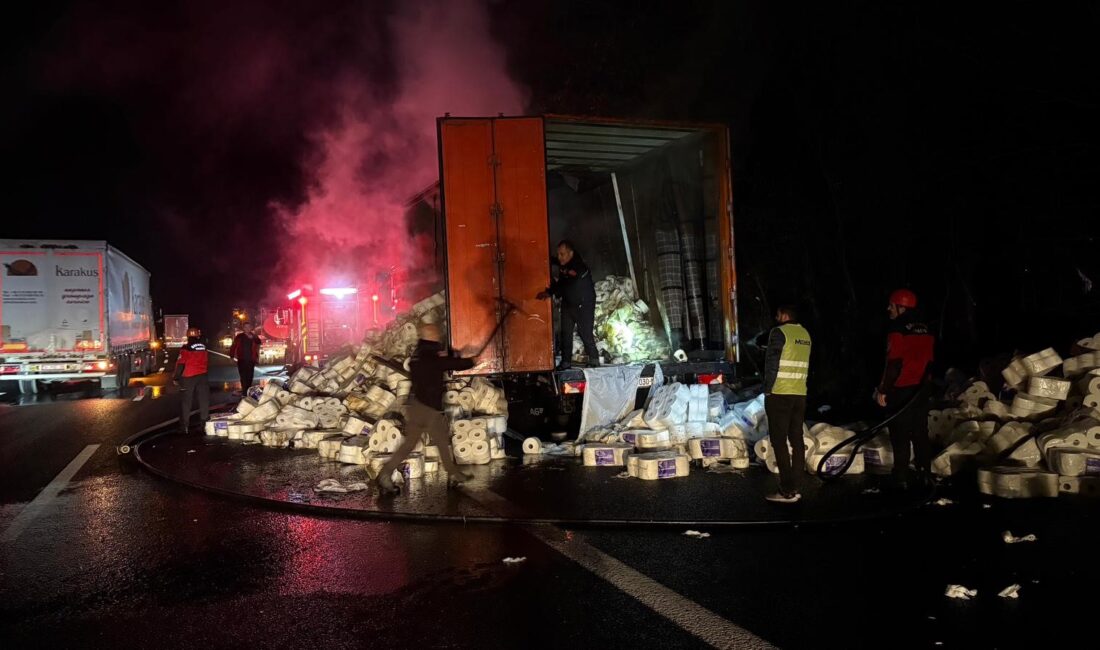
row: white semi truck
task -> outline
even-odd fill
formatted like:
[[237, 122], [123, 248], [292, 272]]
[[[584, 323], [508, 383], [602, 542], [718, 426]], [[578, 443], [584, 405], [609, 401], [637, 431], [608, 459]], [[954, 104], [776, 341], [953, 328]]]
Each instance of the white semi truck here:
[[144, 374], [155, 371], [154, 331], [148, 271], [119, 250], [102, 241], [48, 240], [0, 240], [0, 380], [18, 380], [21, 392], [37, 392], [40, 382], [97, 379], [105, 390], [127, 385], [131, 374]]

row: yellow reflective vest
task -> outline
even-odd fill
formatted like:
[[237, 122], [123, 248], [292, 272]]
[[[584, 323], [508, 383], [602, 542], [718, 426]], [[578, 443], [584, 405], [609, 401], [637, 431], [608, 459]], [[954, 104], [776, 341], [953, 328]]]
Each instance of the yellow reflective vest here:
[[778, 371], [771, 393], [781, 395], [798, 395], [805, 396], [807, 392], [807, 381], [812, 342], [808, 331], [799, 324], [787, 323], [780, 326], [780, 330], [786, 339], [781, 353]]

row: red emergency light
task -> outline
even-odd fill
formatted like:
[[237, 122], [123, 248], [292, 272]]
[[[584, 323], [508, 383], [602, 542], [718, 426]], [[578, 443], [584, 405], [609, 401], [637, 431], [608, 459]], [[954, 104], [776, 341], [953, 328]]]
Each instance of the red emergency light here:
[[288, 300], [293, 300], [299, 297], [302, 293], [302, 289], [298, 289], [286, 295]]
[[380, 299], [379, 298], [378, 294], [373, 294], [371, 298], [372, 300], [372, 301], [376, 302]]

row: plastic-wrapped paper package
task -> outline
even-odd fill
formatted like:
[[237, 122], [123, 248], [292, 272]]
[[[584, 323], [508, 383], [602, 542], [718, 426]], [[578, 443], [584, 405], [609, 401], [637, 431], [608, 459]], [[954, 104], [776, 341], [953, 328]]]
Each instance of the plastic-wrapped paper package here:
[[743, 458], [748, 458], [748, 449], [744, 440], [718, 437], [720, 438], [696, 438], [688, 440], [688, 453], [692, 459], [699, 460], [710, 458], [724, 459]]
[[1061, 494], [1077, 495], [1095, 498], [1100, 497], [1100, 476], [1059, 476], [1059, 490]]
[[994, 399], [986, 401], [982, 407], [983, 413], [994, 416], [1000, 419], [1004, 419], [1010, 416], [1010, 406], [1000, 401]]
[[584, 466], [622, 466], [626, 464], [626, 460], [633, 450], [633, 446], [626, 443], [603, 444], [591, 443], [583, 446], [582, 457]]
[[1073, 476], [1100, 475], [1100, 451], [1065, 447], [1051, 448], [1047, 456], [1047, 462], [1051, 470], [1062, 476]]
[[954, 443], [946, 448], [932, 460], [931, 468], [933, 473], [940, 476], [952, 476], [956, 474], [973, 461], [975, 456], [981, 453], [983, 446], [978, 441], [972, 442], [960, 442]]
[[343, 432], [336, 430], [326, 429], [328, 430], [309, 430], [303, 431], [299, 441], [295, 445], [307, 449], [316, 449], [320, 441], [326, 437], [334, 435], [339, 435]]
[[[848, 461], [850, 454], [842, 453], [837, 453], [829, 457], [823, 469], [827, 474], [833, 474], [839, 471]], [[822, 461], [826, 455], [825, 453], [814, 453], [808, 455], [806, 459], [805, 468], [808, 473], [816, 473]], [[865, 461], [862, 454], [856, 454], [854, 459], [851, 465], [845, 473], [845, 475], [852, 475], [863, 474], [865, 471]]]
[[892, 471], [894, 464], [894, 453], [888, 435], [882, 434], [874, 438], [862, 447], [862, 454], [867, 472], [874, 474], [886, 474]]
[[1044, 376], [1062, 364], [1062, 359], [1052, 348], [1048, 348], [1041, 351], [1023, 358], [1022, 363], [1031, 377], [1038, 376]]
[[620, 433], [620, 438], [622, 442], [634, 445], [637, 449], [655, 449], [671, 446], [671, 438], [668, 429], [657, 430], [641, 429], [639, 430], [625, 431]]
[[345, 436], [338, 434], [333, 434], [324, 437], [317, 442], [318, 453], [321, 458], [336, 460], [343, 442]]
[[1031, 395], [1027, 393], [1018, 393], [1014, 398], [1010, 412], [1013, 416], [1024, 418], [1047, 413], [1056, 409], [1059, 401], [1039, 396]]
[[986, 445], [987, 450], [994, 454], [1001, 454], [1016, 445], [1020, 440], [1028, 435], [1031, 429], [1031, 425], [1026, 423], [1011, 422], [1001, 427], [988, 441]]
[[1011, 387], [1016, 388], [1022, 385], [1024, 381], [1029, 375], [1029, 371], [1021, 359], [1015, 359], [1002, 371], [1002, 375], [1007, 385]]
[[675, 452], [650, 452], [646, 453], [630, 454], [627, 458], [628, 475], [645, 480], [657, 480], [682, 477], [688, 476], [690, 471], [689, 465], [690, 459], [687, 455], [679, 454]]
[[1027, 394], [1059, 401], [1065, 400], [1069, 393], [1072, 384], [1069, 380], [1052, 377], [1038, 376], [1029, 378]]
[[1100, 353], [1094, 352], [1090, 352], [1065, 360], [1063, 366], [1063, 372], [1066, 377], [1072, 377], [1100, 368]]
[[1032, 468], [998, 466], [978, 469], [978, 485], [980, 493], [1006, 498], [1022, 498], [1057, 497], [1059, 493], [1059, 478], [1058, 474]]
[[269, 447], [286, 447], [296, 431], [284, 429], [268, 429], [260, 432], [259, 436], [263, 445]]
[[239, 440], [239, 434], [248, 433], [257, 433], [264, 430], [268, 425], [264, 422], [248, 422], [239, 421], [235, 422], [230, 422], [226, 428], [226, 433], [227, 437], [233, 437]]
[[1027, 467], [1036, 467], [1042, 462], [1043, 456], [1038, 447], [1034, 439], [1030, 439], [1020, 445], [1010, 453], [1009, 459], [1017, 462]]
[[343, 440], [338, 452], [337, 460], [342, 463], [358, 465], [363, 465], [369, 462], [370, 445], [369, 444], [370, 436], [360, 435], [355, 435]]
[[368, 422], [356, 416], [350, 416], [346, 421], [342, 431], [349, 435], [357, 435], [363, 433], [369, 433], [371, 428]]

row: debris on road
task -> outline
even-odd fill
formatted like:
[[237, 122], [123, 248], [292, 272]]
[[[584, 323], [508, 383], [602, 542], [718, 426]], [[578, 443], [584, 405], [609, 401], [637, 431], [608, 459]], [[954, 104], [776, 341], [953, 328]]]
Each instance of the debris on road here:
[[527, 557], [506, 557], [501, 561], [505, 564], [518, 564], [526, 561]]
[[702, 539], [711, 537], [709, 533], [692, 530], [688, 530], [682, 534], [686, 536]]
[[[282, 384], [272, 381], [249, 392], [233, 413], [213, 416], [205, 425], [206, 434], [270, 447], [316, 449], [321, 459], [365, 467], [372, 478], [405, 440], [403, 408], [412, 388], [408, 375], [409, 360], [418, 340], [418, 323], [438, 322], [443, 318], [444, 300], [441, 293], [419, 303], [380, 332], [357, 347], [348, 347], [321, 367], [303, 366]], [[451, 419], [453, 453], [457, 464], [485, 464], [504, 457], [503, 435], [507, 429], [507, 402], [503, 390], [485, 378], [455, 378], [448, 383], [443, 398], [444, 408]], [[394, 481], [411, 479], [439, 470], [439, 450], [426, 436], [417, 442], [412, 454], [394, 474]], [[330, 478], [318, 484], [317, 491], [335, 492], [365, 489], [363, 482], [344, 485]]]
[[1037, 541], [1037, 536], [1033, 534], [1029, 534], [1025, 536], [1019, 537], [1014, 536], [1010, 531], [1005, 531], [1003, 534], [1003, 539], [1006, 544], [1014, 544], [1024, 542], [1032, 542]]
[[952, 584], [947, 587], [945, 594], [947, 597], [957, 599], [969, 600], [977, 596], [977, 589], [968, 589], [961, 585]]
[[1008, 598], [1017, 599], [1019, 596], [1019, 592], [1022, 586], [1018, 584], [1012, 584], [1007, 587], [997, 594], [1002, 598]]
[[945, 506], [952, 505], [955, 503], [950, 499], [942, 497], [933, 502], [936, 506]]

